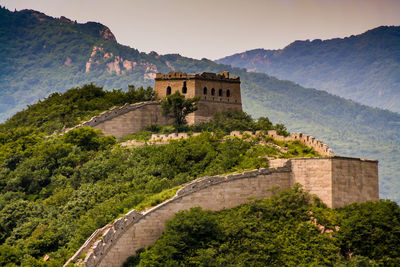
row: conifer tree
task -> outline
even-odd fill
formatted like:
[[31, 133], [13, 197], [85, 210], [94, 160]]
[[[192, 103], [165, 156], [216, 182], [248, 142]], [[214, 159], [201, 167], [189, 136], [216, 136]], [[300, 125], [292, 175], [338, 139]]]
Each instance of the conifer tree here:
[[197, 106], [199, 99], [198, 97], [192, 98], [185, 98], [185, 96], [181, 94], [178, 91], [173, 94], [168, 96], [162, 100], [162, 114], [171, 118], [175, 119], [175, 125], [178, 129], [187, 123], [186, 118], [188, 114], [192, 113], [198, 109]]

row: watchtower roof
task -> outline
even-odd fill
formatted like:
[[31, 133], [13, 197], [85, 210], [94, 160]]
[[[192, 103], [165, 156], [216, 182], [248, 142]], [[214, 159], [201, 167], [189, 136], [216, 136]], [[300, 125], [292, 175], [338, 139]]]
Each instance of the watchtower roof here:
[[167, 74], [157, 73], [155, 79], [156, 81], [161, 80], [187, 80], [194, 79], [212, 81], [222, 81], [240, 83], [240, 77], [238, 76], [229, 77], [229, 72], [225, 71], [219, 73], [215, 73], [205, 72], [197, 73], [191, 74], [193, 73], [188, 73], [177, 71], [179, 72], [170, 72]]

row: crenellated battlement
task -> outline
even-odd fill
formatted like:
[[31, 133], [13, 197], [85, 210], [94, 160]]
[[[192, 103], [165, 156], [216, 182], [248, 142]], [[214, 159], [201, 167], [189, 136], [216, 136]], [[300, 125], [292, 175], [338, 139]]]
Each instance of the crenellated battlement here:
[[[242, 131], [244, 132], [236, 131], [232, 131], [229, 136], [234, 137], [243, 138], [247, 136], [252, 137], [262, 136], [266, 135], [280, 141], [299, 141], [303, 144], [307, 146], [311, 147], [321, 155], [326, 156], [333, 156], [334, 154], [333, 150], [326, 144], [319, 140], [309, 135], [301, 133], [294, 133], [287, 137], [279, 135], [276, 130], [269, 130], [267, 131], [258, 131], [254, 132], [250, 131]], [[150, 143], [163, 143], [172, 140], [186, 139], [192, 136], [196, 136], [201, 133], [195, 133], [191, 134], [185, 133], [172, 133], [170, 134], [152, 134], [150, 139]]]
[[199, 73], [190, 73], [190, 74], [183, 72], [177, 71], [179, 72], [170, 72], [166, 74], [158, 73], [156, 75], [155, 81], [162, 80], [187, 80], [194, 79], [208, 81], [222, 81], [227, 82], [240, 83], [240, 77], [236, 76], [230, 77], [229, 72], [225, 71], [218, 73], [203, 72]]

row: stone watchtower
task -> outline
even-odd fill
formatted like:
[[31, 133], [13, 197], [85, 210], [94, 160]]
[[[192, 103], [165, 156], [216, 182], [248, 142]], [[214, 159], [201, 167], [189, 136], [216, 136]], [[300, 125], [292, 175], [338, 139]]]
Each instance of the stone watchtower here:
[[240, 78], [236, 76], [229, 77], [229, 72], [222, 72], [218, 74], [205, 72], [194, 74], [189, 74], [182, 72], [171, 72], [167, 74], [157, 73], [155, 80], [155, 91], [158, 99], [165, 98], [165, 97], [178, 91], [187, 98], [200, 97], [200, 100], [198, 104], [198, 110], [192, 114], [188, 115], [187, 120], [189, 124], [193, 124], [209, 120], [216, 112], [234, 111], [235, 110], [242, 111], [241, 95], [240, 90]]

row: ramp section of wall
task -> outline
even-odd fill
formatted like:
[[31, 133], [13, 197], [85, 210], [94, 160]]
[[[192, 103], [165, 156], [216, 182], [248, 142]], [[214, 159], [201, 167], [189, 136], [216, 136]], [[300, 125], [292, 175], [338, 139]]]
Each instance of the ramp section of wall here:
[[97, 129], [101, 129], [105, 135], [113, 135], [117, 138], [120, 138], [124, 136], [141, 130], [145, 127], [155, 123], [159, 125], [165, 125], [172, 124], [173, 120], [162, 115], [160, 102], [141, 102], [143, 103], [127, 104], [121, 107], [116, 107], [106, 111], [72, 128], [65, 130], [67, 131], [81, 127], [89, 126]]
[[[76, 263], [86, 266], [121, 266], [128, 257], [135, 254], [137, 249], [145, 247], [154, 243], [161, 235], [164, 230], [165, 222], [173, 217], [178, 211], [200, 206], [205, 209], [218, 210], [231, 208], [249, 201], [249, 198], [257, 198], [261, 199], [272, 195], [268, 189], [278, 186], [281, 190], [290, 188], [290, 169], [286, 167], [274, 169], [260, 169], [243, 173], [224, 176], [217, 176], [200, 178], [188, 184], [177, 192], [173, 198], [164, 202], [148, 211], [142, 214], [132, 210], [124, 217], [117, 220], [96, 236], [90, 237], [96, 242], [86, 242], [88, 246], [80, 249], [80, 254], [76, 253], [67, 263]], [[87, 254], [83, 262], [78, 260], [82, 254]]]

